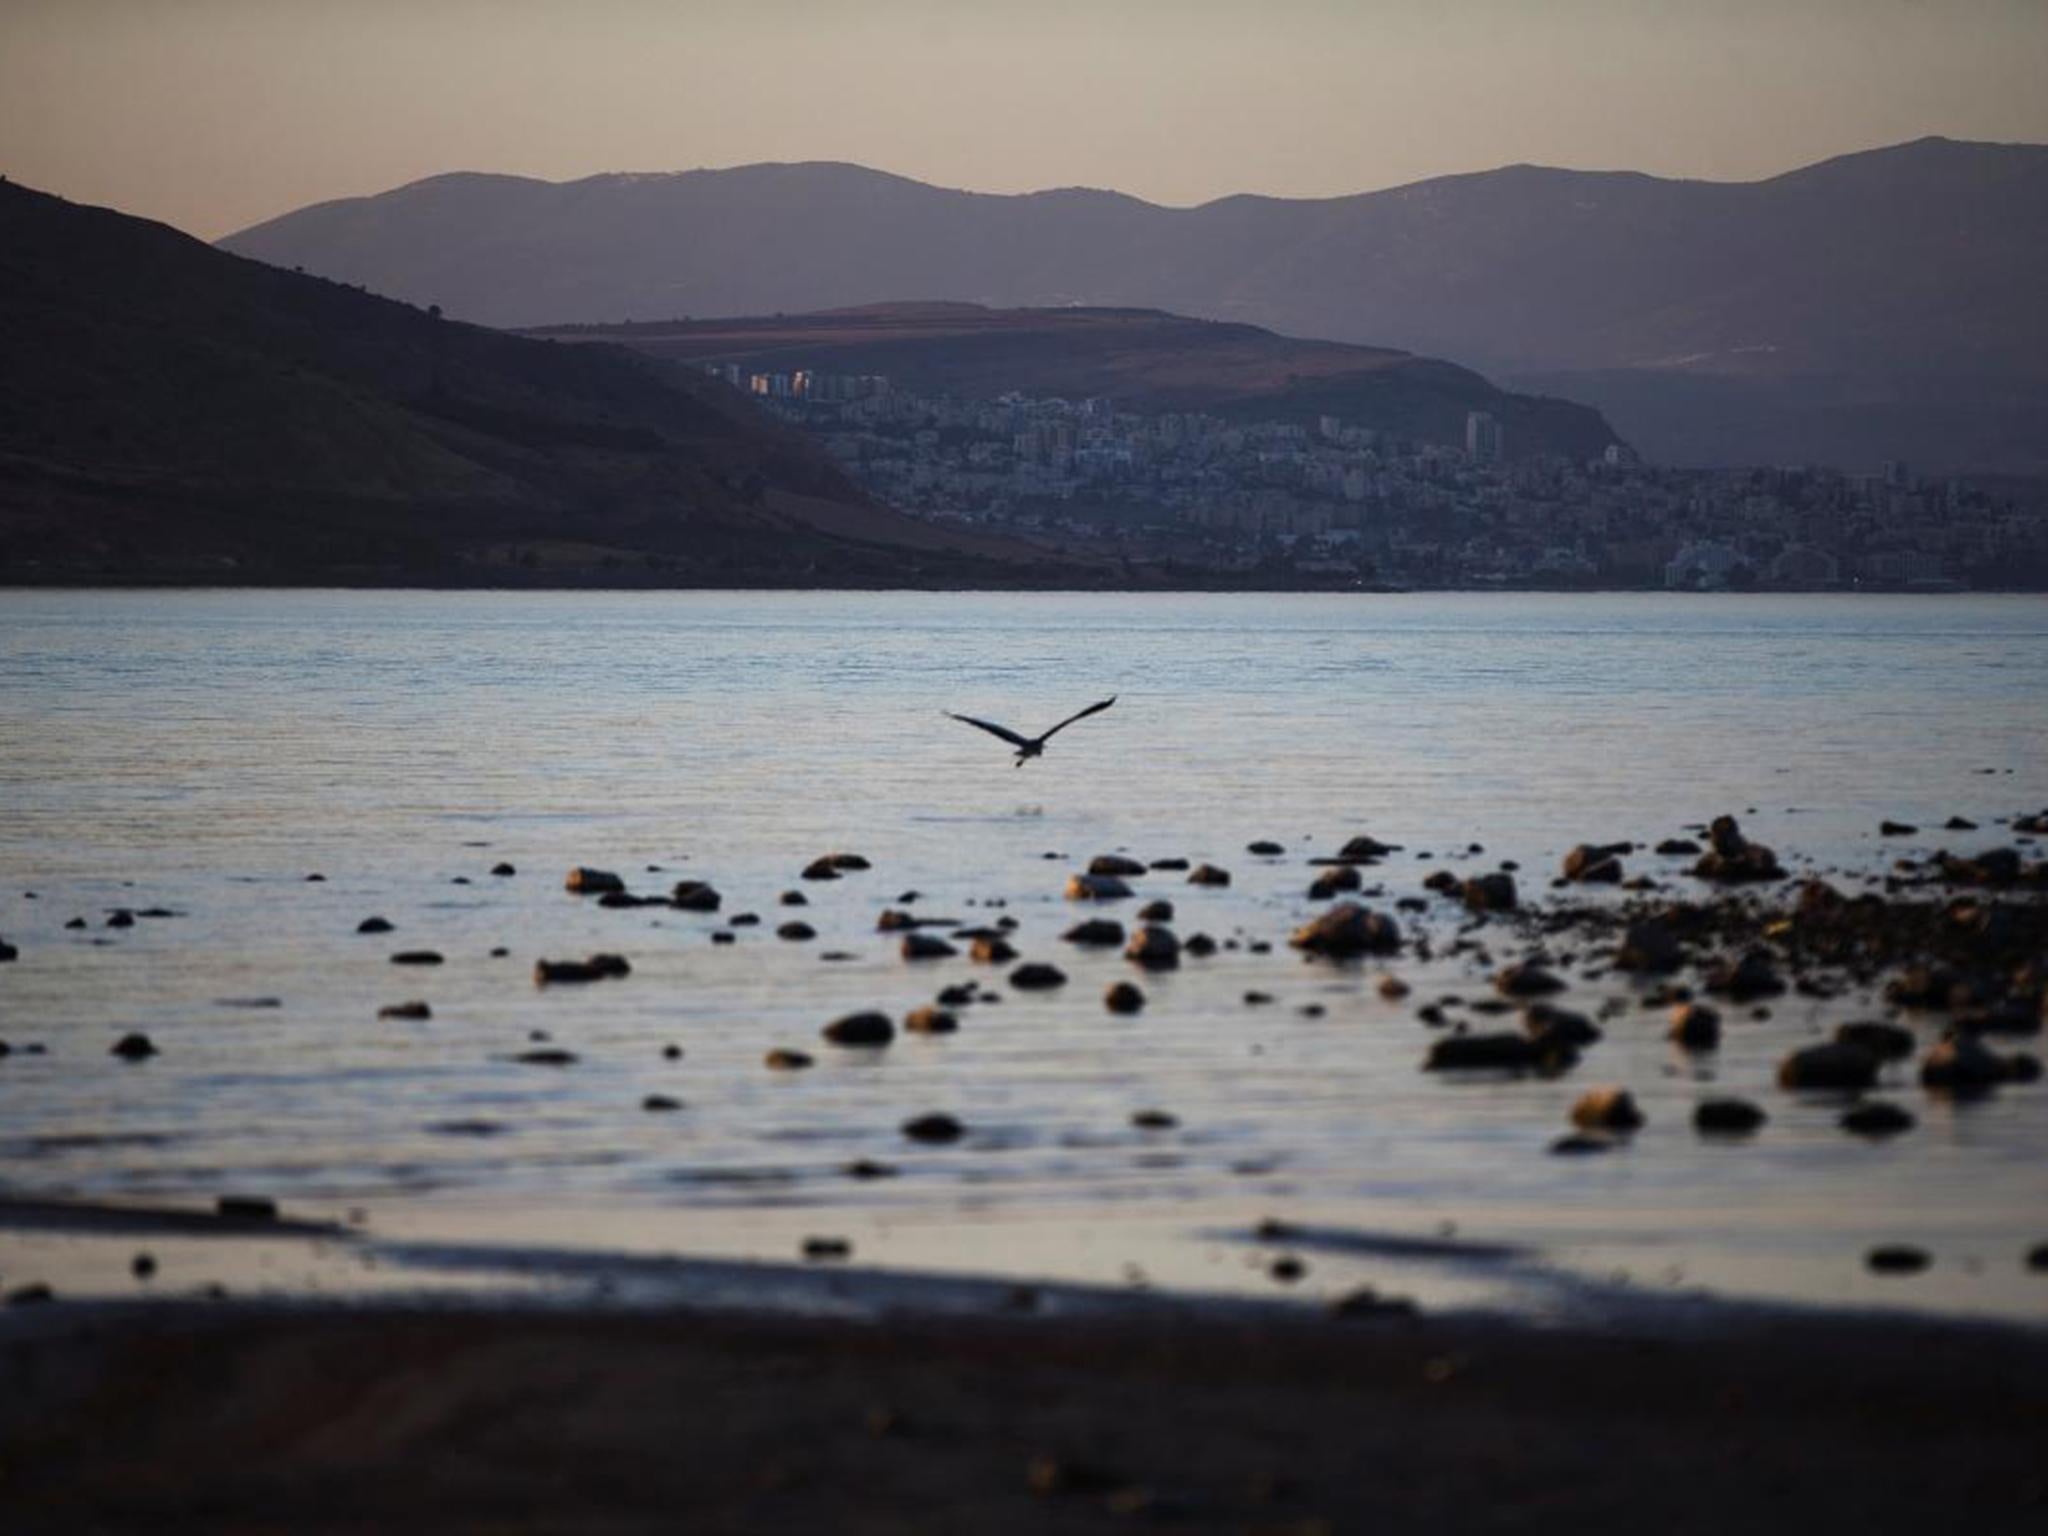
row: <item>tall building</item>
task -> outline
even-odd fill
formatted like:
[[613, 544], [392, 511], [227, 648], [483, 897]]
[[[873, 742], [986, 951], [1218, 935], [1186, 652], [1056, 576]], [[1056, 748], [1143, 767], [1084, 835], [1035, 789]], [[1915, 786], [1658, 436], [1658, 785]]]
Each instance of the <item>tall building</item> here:
[[1494, 462], [1501, 458], [1503, 446], [1503, 434], [1499, 423], [1489, 412], [1472, 411], [1467, 414], [1466, 429], [1466, 454], [1474, 462]]

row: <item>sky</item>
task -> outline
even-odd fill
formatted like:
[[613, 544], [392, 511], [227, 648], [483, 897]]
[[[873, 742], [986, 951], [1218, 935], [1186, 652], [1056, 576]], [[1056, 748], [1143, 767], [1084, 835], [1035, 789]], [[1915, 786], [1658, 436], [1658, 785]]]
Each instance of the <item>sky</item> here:
[[1760, 178], [1831, 156], [1928, 135], [2048, 143], [2048, 0], [1034, 0], [1006, 5], [967, 0], [0, 0], [0, 175], [81, 201], [107, 204], [213, 238], [315, 201], [368, 194], [448, 170], [490, 170], [560, 180], [607, 171], [664, 171], [778, 160], [848, 160], [943, 185], [1004, 193], [1085, 184], [1179, 205], [1246, 191], [1282, 196], [1332, 196], [1520, 162], [1726, 180]]

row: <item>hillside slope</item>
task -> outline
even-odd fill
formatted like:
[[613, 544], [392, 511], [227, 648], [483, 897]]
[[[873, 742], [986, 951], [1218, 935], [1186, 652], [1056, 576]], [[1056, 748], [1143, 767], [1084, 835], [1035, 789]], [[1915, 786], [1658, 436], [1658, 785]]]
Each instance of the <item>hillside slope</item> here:
[[1760, 182], [1728, 184], [1518, 166], [1321, 201], [1240, 196], [1183, 209], [1081, 188], [1005, 197], [946, 190], [844, 164], [765, 165], [664, 175], [605, 175], [563, 184], [461, 173], [298, 211], [230, 237], [227, 247], [503, 326], [807, 311], [926, 296], [1002, 307], [1139, 306], [1454, 359], [1504, 382], [1561, 391], [1608, 410], [1619, 432], [1654, 455], [1682, 459], [1893, 457], [1898, 433], [1929, 467], [2048, 468], [2048, 293], [2048, 147], [1926, 140], [1824, 162]]
[[1053, 309], [995, 310], [963, 303], [881, 304], [811, 314], [700, 321], [540, 329], [529, 334], [577, 340], [602, 338], [672, 361], [736, 363], [753, 372], [815, 369], [831, 373], [886, 375], [895, 386], [920, 394], [988, 399], [1011, 391], [1037, 396], [1107, 397], [1123, 408], [1151, 413], [1192, 410], [1247, 420], [1289, 420], [1311, 425], [1324, 413], [1408, 438], [1462, 444], [1468, 411], [1489, 411], [1503, 424], [1509, 457], [1551, 452], [1582, 459], [1598, 453], [1615, 438], [1598, 413], [1580, 405], [1502, 391], [1468, 369], [1387, 349], [1288, 338], [1248, 325], [1203, 321], [1146, 310]]
[[0, 182], [0, 581], [80, 580], [840, 582], [982, 573], [1029, 554], [938, 531], [869, 503], [812, 444], [710, 380], [676, 377], [623, 348], [562, 346], [504, 335], [216, 250], [162, 226]]

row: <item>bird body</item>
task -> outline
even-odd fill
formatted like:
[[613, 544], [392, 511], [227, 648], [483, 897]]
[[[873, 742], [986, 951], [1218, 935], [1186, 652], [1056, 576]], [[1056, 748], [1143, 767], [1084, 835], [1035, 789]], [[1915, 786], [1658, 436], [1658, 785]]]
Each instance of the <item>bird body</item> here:
[[1116, 696], [1111, 696], [1076, 713], [1035, 737], [1027, 737], [996, 723], [952, 712], [945, 712], [949, 718], [977, 727], [1010, 743], [1016, 748], [1015, 766], [1021, 767], [1025, 761], [1041, 756], [1049, 739], [1059, 731], [1081, 719], [1107, 709], [1116, 702]]

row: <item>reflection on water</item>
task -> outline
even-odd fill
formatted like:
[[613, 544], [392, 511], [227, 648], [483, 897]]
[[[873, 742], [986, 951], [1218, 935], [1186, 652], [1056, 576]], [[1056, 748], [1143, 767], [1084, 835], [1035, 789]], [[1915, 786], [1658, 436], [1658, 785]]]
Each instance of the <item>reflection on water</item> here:
[[[1193, 1235], [1227, 1212], [1303, 1211], [1338, 1224], [1427, 1234], [1447, 1220], [1482, 1238], [1569, 1229], [1588, 1252], [1605, 1242], [1682, 1238], [1709, 1253], [1778, 1255], [1796, 1291], [1861, 1295], [1856, 1256], [1869, 1233], [1933, 1246], [1955, 1276], [2014, 1270], [2048, 1207], [2040, 1091], [1930, 1103], [1894, 1068], [1914, 1132], [1871, 1146], [1837, 1129], [1838, 1105], [1769, 1086], [1777, 1057], [1862, 1008], [1790, 997], [1701, 1065], [1672, 1055], [1654, 1014], [1632, 1011], [1574, 1079], [1445, 1083], [1417, 1071], [1428, 1037], [1414, 1008], [1442, 993], [1484, 994], [1483, 967], [1468, 955], [1397, 966], [1416, 992], [1394, 1002], [1375, 975], [1233, 949], [1144, 979], [1149, 1006], [1107, 1013], [1102, 988], [1132, 971], [1114, 952], [1073, 952], [1064, 875], [1091, 854], [1118, 849], [1224, 864], [1227, 889], [1140, 881], [1175, 902], [1181, 935], [1276, 939], [1309, 911], [1305, 857], [1366, 829], [1403, 847], [1369, 877], [1385, 905], [1437, 869], [1519, 860], [1530, 888], [1581, 839], [1656, 839], [1725, 809], [1804, 866], [1861, 870], [2048, 800], [2048, 610], [2038, 599], [931, 595], [0, 593], [0, 930], [23, 957], [0, 970], [0, 1181], [20, 1191], [205, 1199], [253, 1189], [299, 1203], [657, 1213], [666, 1234], [731, 1224], [761, 1210], [932, 1236], [924, 1249], [1052, 1214]], [[875, 916], [914, 890], [916, 911], [983, 921], [1071, 975], [1048, 995], [1000, 987], [999, 967], [904, 962]], [[861, 1006], [898, 1012], [969, 976], [996, 986], [956, 1035], [836, 1052], [817, 1039], [825, 1020]], [[1625, 1082], [1650, 1117], [1629, 1151], [1593, 1160], [1540, 1156], [1591, 1081]], [[619, 871], [637, 890], [705, 878], [725, 893], [720, 914], [600, 909], [561, 890], [575, 863]], [[1015, 770], [1002, 744], [943, 720], [943, 709], [1032, 725], [1118, 693], [1115, 709], [1074, 727]], [[1759, 1096], [1772, 1120], [1754, 1141], [1702, 1143], [1687, 1120], [1695, 1099], [1722, 1090]], [[535, 959], [625, 954], [633, 974], [581, 987], [535, 988]], [[918, 1147], [897, 1134], [905, 1118], [944, 1109], [968, 1123], [960, 1144]], [[135, 1067], [106, 1056], [121, 1032], [145, 1030], [163, 1053]], [[805, 882], [813, 856], [850, 849], [873, 869]], [[1446, 951], [1463, 916], [1442, 905], [1409, 920]], [[547, 1068], [515, 1060], [541, 1035], [577, 1060]], [[768, 1073], [772, 1047], [818, 1058], [805, 1072]], [[2048, 1309], [2003, 1280], [1986, 1306]], [[380, 1007], [420, 999], [429, 1020], [379, 1019]], [[396, 967], [396, 950], [435, 949], [441, 966]], [[1929, 834], [1880, 842], [1884, 816]], [[774, 929], [792, 915], [817, 930], [788, 943]], [[1147, 1130], [1134, 1113], [1166, 1109], [1178, 1126]], [[1259, 859], [1244, 846], [1271, 837], [1290, 851]], [[640, 1108], [649, 1093], [681, 1100], [669, 1114]]]

